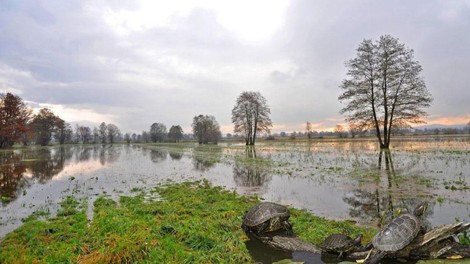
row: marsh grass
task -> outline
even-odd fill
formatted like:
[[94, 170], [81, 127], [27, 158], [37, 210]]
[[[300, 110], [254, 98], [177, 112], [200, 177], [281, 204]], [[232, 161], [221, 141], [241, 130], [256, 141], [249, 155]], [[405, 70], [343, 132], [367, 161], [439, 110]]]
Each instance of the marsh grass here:
[[[65, 198], [56, 217], [49, 217], [43, 221], [36, 216], [31, 217], [19, 228], [5, 237], [0, 246], [0, 263], [221, 263], [248, 263], [253, 262], [244, 242], [248, 239], [241, 229], [242, 217], [249, 208], [258, 202], [257, 197], [245, 197], [218, 187], [213, 187], [206, 181], [173, 184], [161, 185], [150, 192], [158, 194], [161, 200], [148, 202], [145, 191], [136, 191], [134, 197], [122, 196], [117, 202], [105, 197], [98, 198], [94, 203], [94, 217], [91, 221], [87, 219], [85, 201], [78, 201], [70, 197]], [[314, 216], [303, 210], [291, 209], [292, 213], [291, 219], [295, 233], [308, 241], [318, 244], [327, 236], [337, 232], [352, 235], [363, 233], [368, 241], [373, 233], [372, 229], [362, 229], [347, 221], [337, 222]], [[44, 216], [44, 212], [37, 214]]]

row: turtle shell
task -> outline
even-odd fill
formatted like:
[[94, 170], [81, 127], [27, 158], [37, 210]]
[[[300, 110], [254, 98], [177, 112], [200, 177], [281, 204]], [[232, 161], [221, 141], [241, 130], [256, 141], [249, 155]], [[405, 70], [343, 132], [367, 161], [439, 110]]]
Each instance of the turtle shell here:
[[418, 233], [420, 229], [420, 223], [419, 219], [415, 216], [410, 214], [404, 214], [396, 218], [373, 237], [372, 242], [375, 248], [385, 252], [394, 252], [399, 250], [405, 247], [415, 238]]
[[320, 246], [322, 248], [328, 251], [336, 251], [338, 252], [343, 251], [347, 251], [353, 248], [354, 246], [359, 245], [361, 240], [362, 236], [358, 236], [356, 239], [352, 239], [352, 238], [343, 234], [332, 234], [326, 238]]
[[288, 209], [284, 206], [275, 203], [267, 202], [262, 202], [255, 206], [250, 209], [245, 216], [243, 224], [249, 227], [254, 227], [264, 223], [269, 220], [276, 218], [281, 218], [286, 220], [290, 217], [290, 213]]

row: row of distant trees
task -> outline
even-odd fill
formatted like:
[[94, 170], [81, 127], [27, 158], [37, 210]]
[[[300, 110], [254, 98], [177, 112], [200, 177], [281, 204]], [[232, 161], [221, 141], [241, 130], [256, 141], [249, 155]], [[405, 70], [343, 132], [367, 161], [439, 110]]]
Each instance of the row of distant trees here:
[[71, 125], [47, 108], [40, 109], [37, 114], [33, 114], [33, 110], [18, 96], [10, 93], [0, 94], [0, 148], [12, 147], [16, 143], [22, 143], [23, 145], [36, 144], [44, 146], [48, 145], [53, 139], [60, 144], [71, 143], [113, 143], [118, 140], [121, 140], [121, 133], [119, 129], [116, 125], [112, 124], [101, 123], [98, 129], [96, 126], [93, 130], [86, 126], [76, 125], [73, 130]]
[[[220, 127], [214, 116], [200, 114], [193, 117], [193, 121], [191, 125], [192, 129], [192, 135], [185, 135], [180, 125], [173, 125], [168, 131], [165, 124], [161, 123], [153, 123], [150, 127], [150, 131], [143, 131], [141, 135], [126, 133], [123, 138], [128, 142], [178, 142], [185, 138], [193, 138], [197, 140], [199, 144], [217, 143], [221, 137]], [[265, 98], [258, 92], [247, 91], [240, 94], [232, 111], [232, 121], [234, 124], [234, 132], [244, 137], [246, 145], [254, 145], [258, 134], [263, 131], [269, 133], [272, 123], [269, 117], [270, 111]]]
[[142, 134], [128, 133], [124, 134], [124, 140], [128, 142], [173, 142], [177, 143], [184, 139], [196, 139], [199, 144], [218, 143], [221, 137], [220, 127], [214, 116], [201, 114], [194, 116], [192, 124], [192, 130], [193, 134], [185, 134], [181, 126], [179, 125], [172, 125], [168, 131], [165, 124], [161, 123], [153, 123], [150, 127], [149, 131], [143, 131]]
[[63, 133], [66, 122], [54, 114], [53, 112], [46, 108], [41, 109], [38, 114], [34, 115], [32, 109], [18, 96], [9, 93], [0, 95], [0, 148], [11, 147], [17, 142], [22, 142], [25, 146], [33, 142], [42, 145], [47, 145], [55, 135], [60, 142], [64, 142], [64, 135]]

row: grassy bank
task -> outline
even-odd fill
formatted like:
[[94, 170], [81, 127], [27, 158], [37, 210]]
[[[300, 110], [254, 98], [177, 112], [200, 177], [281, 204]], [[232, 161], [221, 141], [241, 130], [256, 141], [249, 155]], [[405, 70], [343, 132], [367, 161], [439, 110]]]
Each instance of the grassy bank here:
[[[94, 216], [92, 221], [87, 220], [85, 203], [69, 197], [63, 201], [56, 217], [44, 217], [44, 213], [39, 212], [26, 219], [24, 225], [6, 236], [0, 246], [0, 263], [124, 263], [128, 262], [171, 263], [246, 263], [253, 262], [244, 242], [248, 239], [241, 229], [242, 217], [249, 208], [259, 202], [256, 197], [244, 197], [217, 187], [210, 186], [207, 182], [172, 184], [158, 187], [151, 193], [144, 193], [136, 189], [134, 197], [121, 197], [118, 202], [105, 198], [98, 198], [94, 204]], [[296, 234], [309, 241], [317, 244], [327, 235], [337, 232], [353, 235], [363, 232], [368, 240], [372, 234], [373, 230], [362, 230], [348, 222], [337, 222], [314, 216], [305, 211], [292, 209], [291, 219]]]

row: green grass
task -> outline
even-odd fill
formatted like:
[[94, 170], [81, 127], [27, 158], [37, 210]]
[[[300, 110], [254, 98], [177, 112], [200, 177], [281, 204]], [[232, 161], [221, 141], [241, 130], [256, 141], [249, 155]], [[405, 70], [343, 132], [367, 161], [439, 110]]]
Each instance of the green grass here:
[[[85, 201], [78, 201], [70, 197], [65, 198], [56, 217], [43, 220], [32, 217], [19, 228], [6, 236], [0, 245], [0, 263], [249, 263], [253, 261], [243, 241], [248, 239], [240, 227], [242, 222], [242, 217], [249, 208], [259, 202], [257, 198], [241, 196], [204, 182], [172, 184], [157, 187], [152, 192], [157, 192], [161, 199], [157, 201], [149, 201], [145, 198], [146, 194], [142, 192], [133, 197], [122, 196], [118, 202], [104, 197], [98, 198], [94, 204], [94, 217], [92, 221], [87, 220]], [[291, 209], [294, 232], [308, 241], [318, 244], [328, 235], [338, 232], [353, 236], [359, 233], [364, 233], [367, 242], [375, 231], [371, 229], [361, 229], [347, 221], [337, 222], [314, 216], [303, 210]]]

